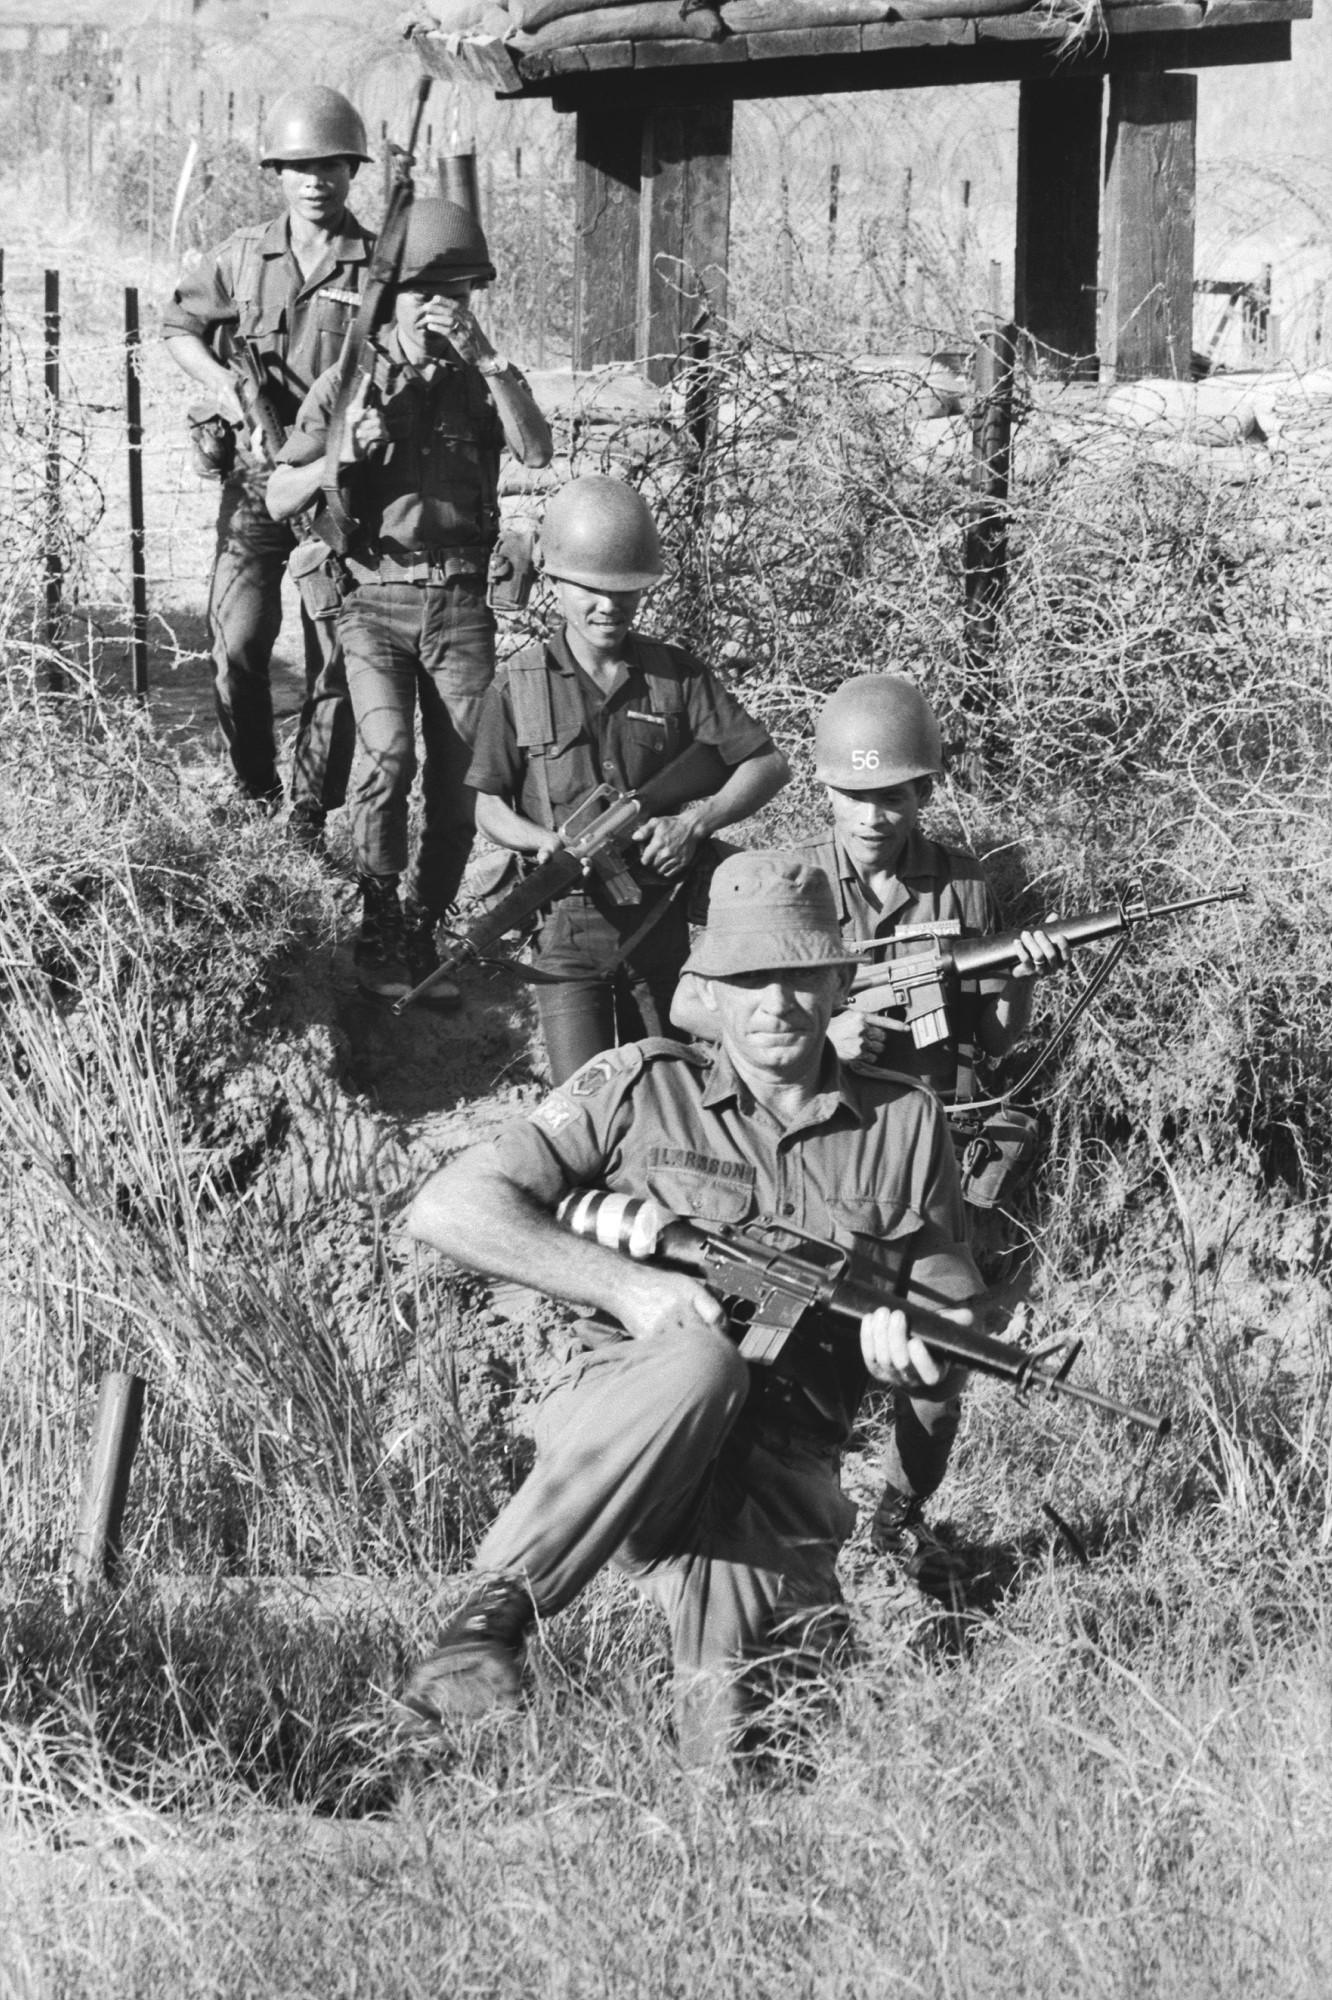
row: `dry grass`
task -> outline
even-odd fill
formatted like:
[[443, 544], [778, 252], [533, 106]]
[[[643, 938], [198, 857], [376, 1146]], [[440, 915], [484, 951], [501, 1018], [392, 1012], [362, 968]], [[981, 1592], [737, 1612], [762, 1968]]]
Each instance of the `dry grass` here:
[[[1027, 1204], [1037, 1321], [1090, 1336], [1085, 1369], [1119, 1394], [1173, 1405], [1177, 1434], [1154, 1455], [1101, 1424], [977, 1392], [942, 1511], [985, 1575], [960, 1625], [905, 1607], [862, 1547], [847, 1560], [863, 1654], [807, 1724], [804, 1760], [689, 1789], [670, 1753], [658, 1631], [611, 1579], [541, 1635], [528, 1717], [408, 1773], [390, 1750], [387, 1700], [521, 1453], [485, 1290], [412, 1262], [393, 1226], [414, 1170], [404, 1153], [388, 1185], [348, 1175], [301, 1204], [279, 1196], [296, 1124], [316, 1104], [329, 1146], [353, 1120], [389, 1132], [291, 1002], [341, 919], [336, 896], [265, 820], [244, 816], [180, 770], [143, 719], [82, 681], [53, 698], [19, 610], [9, 624], [0, 736], [5, 1292], [0, 1308], [0, 1445], [7, 1495], [0, 1630], [0, 1992], [971, 1995], [1311, 1994], [1329, 1986], [1329, 1383], [1322, 1285], [1330, 1124], [1326, 638], [1288, 608], [1321, 587], [1303, 516], [1277, 480], [1256, 505], [1087, 418], [1032, 412], [1010, 608], [981, 713], [961, 669], [954, 458], [841, 362], [753, 342], [716, 361], [722, 432], [704, 480], [684, 438], [639, 467], [668, 510], [679, 581], [656, 615], [730, 658], [736, 683], [800, 755], [818, 699], [847, 671], [910, 665], [981, 756], [974, 784], [946, 784], [935, 815], [987, 853], [1010, 913], [1085, 906], [1140, 878], [1163, 895], [1241, 875], [1255, 900], [1144, 944], [1042, 1085], [1051, 1147]], [[156, 1409], [138, 1471], [124, 1595], [67, 1602], [58, 1581], [95, 1377], [121, 1360], [152, 1373]], [[362, 1579], [321, 1593], [241, 1586], [297, 1569]], [[767, 818], [773, 835], [818, 812], [805, 777]], [[859, 1499], [874, 1492], [877, 1414], [847, 1468]], [[1090, 1557], [1079, 1566], [1040, 1508], [1068, 1520]]]

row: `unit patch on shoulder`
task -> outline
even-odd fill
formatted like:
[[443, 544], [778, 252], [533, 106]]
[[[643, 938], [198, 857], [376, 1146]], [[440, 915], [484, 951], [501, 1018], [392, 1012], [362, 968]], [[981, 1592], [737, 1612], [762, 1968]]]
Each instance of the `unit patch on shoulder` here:
[[577, 1108], [561, 1090], [555, 1090], [530, 1114], [531, 1121], [541, 1125], [552, 1134], [557, 1133], [577, 1116]]

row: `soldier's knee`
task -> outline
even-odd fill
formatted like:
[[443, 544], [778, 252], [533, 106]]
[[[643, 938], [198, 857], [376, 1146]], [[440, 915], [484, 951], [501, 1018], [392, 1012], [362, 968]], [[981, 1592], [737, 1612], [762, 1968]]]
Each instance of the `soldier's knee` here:
[[698, 1332], [672, 1338], [669, 1351], [670, 1364], [682, 1394], [699, 1405], [724, 1410], [738, 1409], [748, 1393], [749, 1370], [734, 1343], [722, 1333], [700, 1324]]

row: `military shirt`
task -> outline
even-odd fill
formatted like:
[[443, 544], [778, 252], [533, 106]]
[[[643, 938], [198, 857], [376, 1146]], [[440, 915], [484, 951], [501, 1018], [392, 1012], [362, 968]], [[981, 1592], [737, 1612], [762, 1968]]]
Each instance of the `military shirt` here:
[[[561, 625], [544, 648], [554, 739], [544, 759], [550, 817], [533, 757], [521, 745], [509, 670], [502, 667], [486, 697], [467, 780], [477, 791], [501, 797], [537, 824], [561, 826], [598, 783], [607, 782], [619, 790], [634, 790], [662, 771], [681, 751], [695, 743], [711, 744], [731, 767], [772, 748], [771, 737], [697, 657], [681, 646], [642, 641], [632, 632], [608, 694], [577, 664]], [[654, 698], [651, 677], [672, 683], [669, 707]]]
[[[844, 939], [882, 945], [871, 960], [902, 958], [930, 950], [937, 939], [989, 936], [999, 925], [992, 893], [976, 858], [931, 840], [913, 827], [897, 866], [894, 890], [883, 906], [876, 905], [833, 831], [811, 837], [799, 845], [804, 858], [824, 871], [833, 887]], [[949, 1015], [952, 1032], [947, 1040], [917, 1050], [908, 1031], [892, 1034], [882, 1060], [891, 1068], [916, 1076], [948, 1098], [957, 1090], [960, 1051], [964, 1062], [971, 1064], [985, 1000], [1003, 989], [1006, 980], [1001, 976], [960, 983]]]
[[[349, 555], [349, 567], [368, 581], [378, 577], [384, 565], [409, 567], [420, 557], [470, 551], [480, 571], [499, 531], [498, 477], [505, 432], [483, 376], [475, 367], [434, 360], [419, 366], [407, 359], [392, 328], [374, 350], [372, 405], [380, 409], [389, 436], [386, 447], [348, 469], [347, 492], [360, 528]], [[302, 404], [295, 427], [277, 461], [299, 466], [313, 464], [323, 455], [338, 388], [338, 371], [334, 367], [319, 377]]]
[[181, 280], [162, 316], [164, 337], [190, 333], [204, 340], [225, 365], [232, 358], [232, 333], [239, 332], [251, 339], [263, 361], [275, 412], [286, 427], [294, 423], [300, 403], [317, 378], [336, 363], [355, 314], [375, 239], [348, 211], [340, 235], [307, 278], [290, 247], [289, 217], [282, 215], [268, 223], [238, 230]]
[[[954, 1150], [936, 1096], [905, 1077], [851, 1075], [827, 1048], [817, 1092], [795, 1123], [785, 1126], [755, 1100], [721, 1048], [705, 1053], [667, 1040], [647, 1040], [598, 1054], [524, 1119], [505, 1128], [495, 1143], [503, 1172], [551, 1209], [573, 1189], [595, 1187], [652, 1198], [678, 1215], [715, 1223], [747, 1224], [762, 1216], [782, 1231], [782, 1247], [799, 1248], [798, 1230], [838, 1243], [883, 1274], [885, 1294], [934, 1305], [962, 1303], [985, 1289], [969, 1251]], [[836, 1440], [846, 1437], [867, 1379], [857, 1340], [816, 1320], [793, 1335], [774, 1369], [755, 1369], [761, 1392], [801, 1427]], [[583, 1330], [591, 1342], [617, 1336], [613, 1323], [593, 1320]]]

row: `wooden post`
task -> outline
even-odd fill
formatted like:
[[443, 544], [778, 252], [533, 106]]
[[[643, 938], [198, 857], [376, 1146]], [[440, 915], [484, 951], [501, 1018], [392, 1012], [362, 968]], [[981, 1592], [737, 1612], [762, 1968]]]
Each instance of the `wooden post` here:
[[102, 1378], [94, 1422], [91, 1454], [86, 1474], [78, 1523], [71, 1552], [71, 1571], [76, 1584], [86, 1587], [113, 1573], [120, 1556], [122, 1524], [132, 1465], [140, 1435], [145, 1387], [144, 1378], [128, 1373], [111, 1373]]
[[1118, 380], [1163, 376], [1186, 379], [1190, 374], [1192, 344], [1197, 78], [1151, 71], [1112, 76], [1106, 156], [1104, 350]]
[[132, 690], [136, 696], [146, 696], [148, 689], [147, 607], [143, 481], [143, 439], [140, 373], [141, 351], [138, 290], [127, 286], [125, 293], [126, 397], [132, 603], [131, 636]]
[[44, 642], [53, 652], [60, 644], [62, 621], [63, 575], [61, 489], [60, 273], [49, 269], [45, 273], [44, 318], [44, 369], [46, 429], [44, 495]]
[[643, 113], [618, 108], [578, 110], [576, 126], [576, 229], [575, 242], [573, 366], [576, 371], [638, 358], [637, 332], [641, 169], [644, 123]]
[[638, 356], [650, 381], [667, 382], [687, 341], [726, 315], [733, 103], [728, 98], [703, 105], [655, 108], [644, 120], [641, 177], [638, 306]]
[[982, 334], [976, 347], [973, 422], [972, 485], [973, 495], [964, 532], [965, 649], [973, 680], [966, 706], [982, 710], [988, 705], [988, 663], [995, 641], [998, 611], [1006, 588], [1008, 551], [1007, 534], [1012, 411], [1017, 329], [1013, 325], [995, 327]]
[[1023, 80], [1019, 100], [1015, 316], [1035, 361], [1066, 378], [1097, 378], [1097, 297], [1101, 172], [1102, 81], [1095, 78], [1061, 81]]

